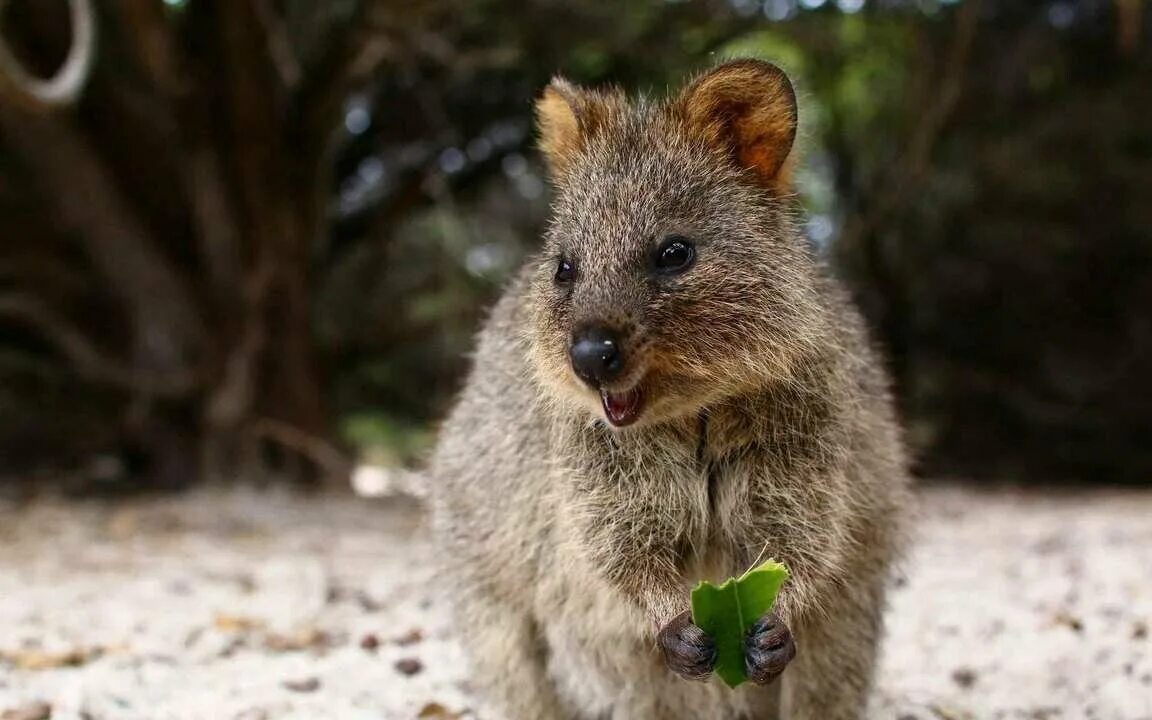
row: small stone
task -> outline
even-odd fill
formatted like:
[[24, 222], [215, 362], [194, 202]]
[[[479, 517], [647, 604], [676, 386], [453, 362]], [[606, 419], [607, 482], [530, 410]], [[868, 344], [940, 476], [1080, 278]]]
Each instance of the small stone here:
[[328, 634], [316, 628], [306, 628], [287, 634], [269, 633], [265, 638], [265, 647], [269, 650], [275, 652], [289, 652], [309, 650], [319, 650], [329, 646], [331, 639]]
[[1062, 612], [1057, 614], [1054, 620], [1057, 625], [1064, 625], [1074, 632], [1079, 633], [1083, 632], [1083, 622], [1078, 618], [1066, 612]]
[[928, 707], [939, 720], [962, 720], [963, 716], [949, 707], [934, 703]]
[[953, 672], [951, 677], [956, 684], [962, 688], [967, 689], [973, 687], [976, 683], [978, 676], [976, 672], [969, 668], [958, 668]]
[[423, 639], [423, 632], [417, 628], [413, 628], [403, 635], [395, 639], [395, 644], [402, 646], [409, 646], [421, 642]]
[[52, 713], [52, 706], [46, 703], [40, 702], [35, 702], [23, 707], [4, 711], [0, 716], [0, 720], [50, 720]]
[[359, 591], [355, 593], [355, 600], [362, 610], [368, 613], [374, 613], [379, 611], [383, 608], [383, 604], [364, 591]]
[[457, 713], [450, 711], [442, 705], [436, 702], [429, 702], [420, 711], [417, 716], [419, 718], [427, 718], [435, 720], [457, 720], [463, 716], [463, 713]]
[[301, 693], [309, 693], [314, 692], [321, 687], [321, 683], [319, 679], [315, 677], [306, 678], [306, 679], [286, 681], [282, 685], [289, 691]]
[[0, 653], [0, 660], [10, 663], [23, 670], [39, 671], [70, 667], [78, 667], [98, 658], [103, 654], [103, 649], [76, 649], [59, 652], [47, 652], [36, 649], [28, 649], [6, 654]]
[[228, 633], [246, 633], [261, 629], [263, 628], [264, 624], [261, 620], [243, 616], [224, 614], [218, 614], [213, 621], [213, 625], [217, 631]]
[[420, 673], [423, 669], [423, 662], [416, 658], [403, 658], [396, 661], [395, 666], [396, 670], [402, 674], [408, 676], [412, 676]]
[[375, 634], [369, 633], [362, 637], [359, 644], [362, 649], [369, 652], [375, 652], [378, 648], [380, 644], [379, 638]]

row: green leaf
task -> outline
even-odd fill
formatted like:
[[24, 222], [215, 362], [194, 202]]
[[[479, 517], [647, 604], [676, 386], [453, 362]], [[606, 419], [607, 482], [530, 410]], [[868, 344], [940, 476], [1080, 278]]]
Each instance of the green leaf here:
[[736, 578], [730, 578], [719, 586], [706, 581], [700, 582], [691, 592], [692, 620], [715, 640], [717, 651], [715, 673], [732, 689], [747, 680], [744, 664], [744, 640], [748, 631], [762, 615], [770, 610], [782, 585], [790, 574], [784, 564], [771, 559]]

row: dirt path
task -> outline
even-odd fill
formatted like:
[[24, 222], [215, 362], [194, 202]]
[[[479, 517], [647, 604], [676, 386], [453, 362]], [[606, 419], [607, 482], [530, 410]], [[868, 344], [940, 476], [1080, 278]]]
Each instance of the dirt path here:
[[[121, 505], [40, 503], [18, 508], [0, 505], [0, 718], [21, 720], [67, 720], [344, 720], [474, 717], [465, 664], [437, 598], [451, 593], [450, 584], [430, 582], [421, 512], [412, 500], [321, 499], [239, 492], [211, 492]], [[876, 719], [920, 720], [973, 718], [1152, 720], [1152, 492], [1107, 492], [1052, 495], [935, 487], [924, 491], [921, 530], [903, 582], [893, 597], [884, 665], [873, 713]]]

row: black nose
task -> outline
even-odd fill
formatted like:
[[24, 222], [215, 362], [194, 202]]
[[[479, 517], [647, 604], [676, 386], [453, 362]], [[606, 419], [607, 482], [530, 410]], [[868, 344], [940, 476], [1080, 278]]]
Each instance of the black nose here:
[[624, 356], [617, 336], [605, 327], [593, 326], [574, 333], [570, 349], [570, 359], [574, 370], [579, 377], [590, 384], [596, 385], [607, 382], [618, 376], [624, 365]]

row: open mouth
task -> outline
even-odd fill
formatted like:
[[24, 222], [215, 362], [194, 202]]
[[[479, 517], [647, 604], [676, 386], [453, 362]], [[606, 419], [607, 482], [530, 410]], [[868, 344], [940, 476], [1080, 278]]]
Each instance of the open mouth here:
[[613, 426], [622, 427], [629, 425], [637, 420], [641, 412], [643, 404], [643, 394], [638, 386], [625, 392], [617, 393], [601, 390], [601, 398], [604, 411], [609, 421]]

